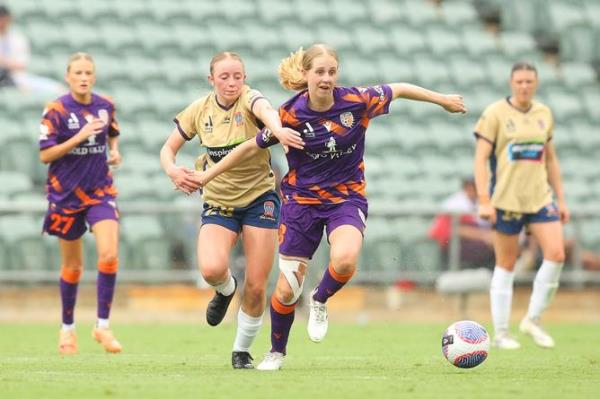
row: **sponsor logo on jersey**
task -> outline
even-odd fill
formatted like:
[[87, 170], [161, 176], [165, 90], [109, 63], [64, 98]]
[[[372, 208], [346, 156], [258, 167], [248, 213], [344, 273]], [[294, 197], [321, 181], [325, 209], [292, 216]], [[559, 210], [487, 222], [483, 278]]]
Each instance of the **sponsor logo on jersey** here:
[[67, 122], [68, 126], [68, 129], [72, 130], [76, 129], [80, 129], [80, 125], [79, 121], [77, 117], [74, 113], [70, 113], [70, 115]]
[[337, 143], [334, 137], [330, 137], [328, 141], [327, 141], [325, 145], [329, 152], [336, 152], [336, 149]]
[[213, 124], [211, 116], [209, 116], [207, 121], [204, 124], [204, 132], [208, 134], [208, 133], [212, 133], [213, 129]]
[[[335, 139], [332, 138], [326, 142], [325, 146], [329, 149], [320, 153], [316, 153], [306, 152], [306, 155], [315, 160], [323, 158], [335, 159], [342, 158], [342, 157], [353, 153], [357, 149], [357, 144], [353, 144], [353, 145], [345, 149], [341, 150], [337, 150], [337, 144], [335, 143]], [[333, 141], [330, 140], [333, 139]]]
[[524, 142], [522, 143], [513, 143], [509, 144], [508, 149], [508, 153], [509, 161], [529, 161], [540, 162], [542, 158], [544, 151], [544, 142]]
[[208, 147], [207, 149], [207, 153], [213, 162], [216, 163], [218, 162], [227, 155], [236, 147], [240, 144], [235, 144], [233, 145], [221, 147]]

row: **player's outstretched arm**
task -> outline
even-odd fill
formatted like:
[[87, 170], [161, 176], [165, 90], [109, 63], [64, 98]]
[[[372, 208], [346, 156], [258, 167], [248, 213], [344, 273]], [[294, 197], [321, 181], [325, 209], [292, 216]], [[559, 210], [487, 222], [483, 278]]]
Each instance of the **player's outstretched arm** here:
[[189, 194], [195, 191], [200, 187], [193, 177], [194, 173], [192, 169], [182, 166], [176, 166], [176, 155], [180, 149], [185, 143], [185, 141], [177, 129], [173, 129], [170, 135], [160, 151], [160, 160], [162, 168], [172, 181], [176, 189], [185, 192], [183, 193]]
[[389, 85], [392, 90], [393, 99], [404, 98], [412, 100], [429, 102], [439, 105], [449, 112], [454, 113], [466, 113], [467, 111], [462, 96], [455, 94], [443, 94], [433, 91], [414, 85], [406, 83], [393, 83]]
[[40, 151], [40, 161], [45, 164], [52, 162], [62, 157], [74, 148], [91, 136], [101, 133], [104, 126], [104, 122], [97, 118], [91, 122], [86, 124], [80, 131], [65, 142], [51, 146]]
[[244, 161], [252, 158], [264, 149], [258, 146], [257, 142], [253, 139], [249, 139], [238, 146], [216, 164], [202, 172], [195, 172], [194, 177], [195, 182], [200, 186], [204, 186], [217, 176], [229, 170]]
[[268, 100], [263, 97], [255, 102], [252, 111], [256, 117], [258, 117], [265, 125], [268, 128], [273, 132], [273, 134], [283, 146], [286, 153], [287, 153], [290, 147], [299, 149], [303, 149], [304, 143], [299, 132], [289, 128], [283, 128], [278, 113], [272, 107]]

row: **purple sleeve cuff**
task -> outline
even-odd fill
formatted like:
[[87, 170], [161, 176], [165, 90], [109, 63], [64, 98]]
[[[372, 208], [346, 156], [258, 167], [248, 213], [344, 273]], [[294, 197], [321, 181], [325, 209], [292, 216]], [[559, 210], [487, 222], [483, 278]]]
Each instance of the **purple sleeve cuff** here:
[[271, 146], [275, 145], [279, 143], [278, 139], [274, 136], [270, 130], [266, 128], [263, 128], [256, 136], [256, 142], [259, 147], [265, 149]]
[[182, 129], [177, 118], [174, 118], [173, 121], [176, 124], [178, 131], [180, 134], [184, 139], [184, 140], [189, 141], [193, 139], [187, 135], [186, 132]]

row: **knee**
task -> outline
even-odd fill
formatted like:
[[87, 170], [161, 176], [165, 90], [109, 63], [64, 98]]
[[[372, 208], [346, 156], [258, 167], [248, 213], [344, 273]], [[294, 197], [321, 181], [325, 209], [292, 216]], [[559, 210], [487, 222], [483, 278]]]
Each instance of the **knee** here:
[[336, 272], [343, 275], [354, 273], [357, 267], [358, 261], [358, 253], [333, 253], [331, 257], [331, 262]]
[[222, 264], [215, 262], [207, 262], [202, 265], [201, 273], [205, 281], [212, 285], [216, 285], [222, 283], [227, 279], [228, 275], [228, 268]]
[[113, 249], [108, 249], [106, 250], [102, 250], [98, 255], [98, 262], [102, 264], [114, 264], [118, 262], [118, 258], [117, 251]]
[[558, 247], [554, 248], [551, 248], [553, 249], [547, 252], [549, 253], [544, 254], [544, 259], [555, 262], [560, 263], [564, 263], [566, 258], [564, 248]]
[[266, 289], [265, 284], [260, 284], [253, 282], [246, 281], [244, 289], [244, 297], [252, 303], [257, 303], [262, 301], [265, 297], [266, 293]]
[[290, 286], [286, 284], [287, 285], [278, 284], [276, 287], [274, 294], [275, 298], [282, 304], [287, 305], [291, 305], [294, 299], [294, 293]]

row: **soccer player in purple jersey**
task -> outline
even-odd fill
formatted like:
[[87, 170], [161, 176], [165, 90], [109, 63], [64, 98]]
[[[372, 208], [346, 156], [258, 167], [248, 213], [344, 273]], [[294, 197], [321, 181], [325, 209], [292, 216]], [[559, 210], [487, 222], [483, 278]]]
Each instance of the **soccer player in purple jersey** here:
[[39, 140], [41, 162], [49, 165], [47, 184], [47, 195], [49, 206], [44, 222], [44, 232], [58, 237], [62, 263], [60, 283], [60, 290], [62, 301], [62, 326], [59, 338], [59, 353], [65, 355], [77, 354], [77, 346], [74, 321], [74, 312], [78, 284], [82, 271], [83, 234], [86, 230], [86, 221], [95, 237], [98, 256], [97, 301], [97, 322], [92, 331], [92, 337], [102, 345], [107, 352], [118, 353], [123, 349], [109, 328], [109, 315], [114, 293], [118, 263], [118, 212], [115, 201], [116, 193], [108, 165], [118, 165], [121, 161], [118, 146], [119, 128], [116, 119], [113, 101], [92, 92], [95, 81], [95, 67], [92, 57], [85, 53], [76, 53], [69, 58], [65, 79], [71, 91], [46, 105], [40, 127], [41, 132]]
[[[294, 319], [294, 310], [301, 292], [308, 263], [318, 246], [325, 228], [330, 244], [330, 263], [318, 285], [311, 293], [308, 333], [311, 340], [318, 342], [324, 339], [328, 326], [326, 301], [350, 280], [356, 269], [362, 244], [368, 208], [365, 192], [364, 163], [363, 159], [366, 128], [372, 118], [387, 113], [390, 101], [400, 98], [431, 102], [439, 105], [449, 112], [466, 112], [461, 96], [441, 94], [408, 84], [400, 83], [369, 87], [337, 87], [338, 61], [336, 51], [319, 43], [305, 51], [301, 49], [282, 61], [279, 68], [280, 81], [284, 88], [299, 92], [280, 107], [280, 115], [283, 125], [300, 132], [305, 143], [304, 150], [292, 148], [287, 154], [289, 171], [282, 181], [282, 193], [283, 201], [279, 233], [280, 273], [270, 308], [272, 327], [271, 350], [257, 368], [261, 370], [277, 370], [282, 367], [290, 329]], [[239, 146], [218, 164], [197, 175], [197, 179], [203, 184], [254, 153], [277, 143], [276, 139], [267, 129], [261, 134]]]

